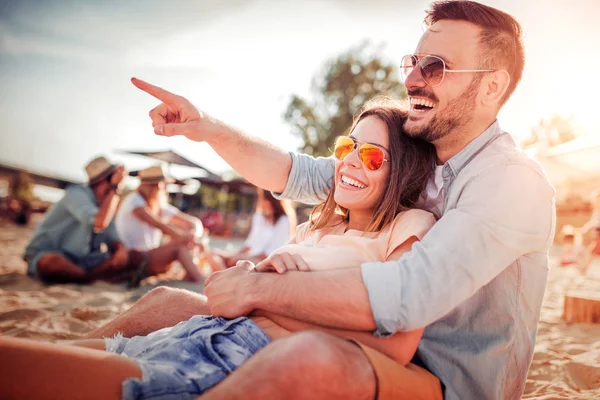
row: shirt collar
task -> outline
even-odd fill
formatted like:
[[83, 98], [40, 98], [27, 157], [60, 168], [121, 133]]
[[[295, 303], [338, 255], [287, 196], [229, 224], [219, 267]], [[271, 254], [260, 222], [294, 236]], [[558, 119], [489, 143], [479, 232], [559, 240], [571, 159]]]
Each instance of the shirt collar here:
[[495, 120], [483, 133], [474, 139], [464, 148], [450, 159], [445, 165], [448, 165], [454, 175], [457, 175], [462, 168], [490, 142], [502, 133], [498, 120]]

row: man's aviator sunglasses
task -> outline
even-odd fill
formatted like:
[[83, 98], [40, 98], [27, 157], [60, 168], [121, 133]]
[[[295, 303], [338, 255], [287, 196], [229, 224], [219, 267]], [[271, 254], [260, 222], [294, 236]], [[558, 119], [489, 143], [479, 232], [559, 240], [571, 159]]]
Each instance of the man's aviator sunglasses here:
[[366, 143], [359, 144], [354, 140], [347, 136], [341, 136], [336, 139], [334, 150], [335, 159], [342, 160], [348, 156], [352, 151], [358, 147], [358, 154], [361, 161], [366, 168], [372, 171], [378, 170], [382, 167], [384, 162], [389, 162], [389, 160], [385, 159], [385, 154], [382, 148], [372, 144]]
[[420, 69], [421, 75], [423, 79], [429, 86], [434, 87], [439, 86], [443, 81], [446, 73], [465, 73], [488, 72], [493, 72], [496, 70], [486, 69], [452, 70], [446, 68], [445, 61], [440, 57], [431, 55], [419, 56], [410, 54], [403, 57], [400, 68], [403, 81], [405, 81], [408, 76], [417, 65]]

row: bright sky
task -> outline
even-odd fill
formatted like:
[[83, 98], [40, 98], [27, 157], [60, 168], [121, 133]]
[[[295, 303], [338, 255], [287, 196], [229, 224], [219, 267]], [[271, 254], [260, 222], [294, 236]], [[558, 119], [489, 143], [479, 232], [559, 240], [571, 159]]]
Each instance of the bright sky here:
[[[299, 143], [281, 119], [291, 93], [307, 94], [312, 78], [325, 61], [365, 39], [385, 44], [383, 57], [397, 63], [403, 55], [413, 51], [423, 30], [422, 20], [429, 1], [413, 0], [325, 0], [303, 1], [260, 0], [146, 1], [142, 2], [63, 0], [40, 2], [29, 0], [0, 1], [0, 161], [77, 179], [84, 180], [83, 165], [95, 155], [102, 154], [126, 163], [132, 169], [149, 165], [144, 159], [119, 155], [117, 149], [148, 150], [173, 149], [217, 172], [225, 171], [229, 168], [207, 145], [190, 142], [182, 138], [163, 138], [154, 136], [147, 112], [158, 104], [156, 100], [134, 88], [129, 81], [130, 76], [137, 76], [189, 98], [200, 108], [227, 122], [289, 150], [295, 150]], [[523, 81], [500, 115], [501, 125], [519, 138], [525, 136], [537, 121], [556, 112], [573, 116], [586, 133], [600, 135], [597, 99], [600, 88], [600, 54], [598, 43], [600, 36], [600, 3], [596, 0], [488, 0], [483, 2], [514, 14], [524, 27], [527, 59]]]

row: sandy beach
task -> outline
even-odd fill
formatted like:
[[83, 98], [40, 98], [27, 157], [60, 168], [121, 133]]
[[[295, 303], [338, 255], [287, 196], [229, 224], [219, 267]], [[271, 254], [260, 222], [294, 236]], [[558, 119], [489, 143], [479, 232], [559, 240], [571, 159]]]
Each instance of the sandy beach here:
[[[31, 338], [38, 340], [51, 341], [80, 338], [88, 331], [101, 325], [128, 308], [146, 291], [161, 283], [202, 291], [201, 285], [187, 285], [176, 281], [184, 272], [177, 268], [160, 277], [148, 279], [139, 289], [129, 289], [125, 286], [98, 282], [91, 285], [64, 285], [46, 286], [25, 276], [26, 266], [21, 256], [32, 230], [0, 222], [0, 335]], [[550, 271], [546, 294], [540, 321], [534, 359], [528, 376], [524, 399], [600, 399], [600, 324], [568, 324], [561, 320], [565, 292], [575, 289], [600, 293], [600, 261], [595, 261], [585, 279], [574, 268], [554, 266]]]

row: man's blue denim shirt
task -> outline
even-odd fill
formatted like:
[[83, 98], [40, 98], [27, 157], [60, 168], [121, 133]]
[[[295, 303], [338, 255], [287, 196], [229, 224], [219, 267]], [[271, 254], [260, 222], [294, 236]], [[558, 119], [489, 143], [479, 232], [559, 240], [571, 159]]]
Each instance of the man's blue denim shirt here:
[[[519, 399], [523, 391], [528, 369], [532, 359], [539, 317], [548, 271], [548, 253], [553, 241], [555, 226], [554, 191], [539, 164], [520, 151], [509, 134], [502, 131], [497, 121], [443, 166], [444, 205], [441, 217], [429, 233], [398, 261], [367, 263], [361, 266], [364, 283], [368, 291], [371, 307], [377, 326], [376, 335], [385, 336], [395, 332], [426, 328], [417, 352], [419, 359], [445, 384], [445, 399]], [[287, 185], [281, 197], [313, 204], [323, 201], [329, 192], [334, 174], [334, 161], [330, 158], [316, 158], [292, 153], [292, 166]]]

